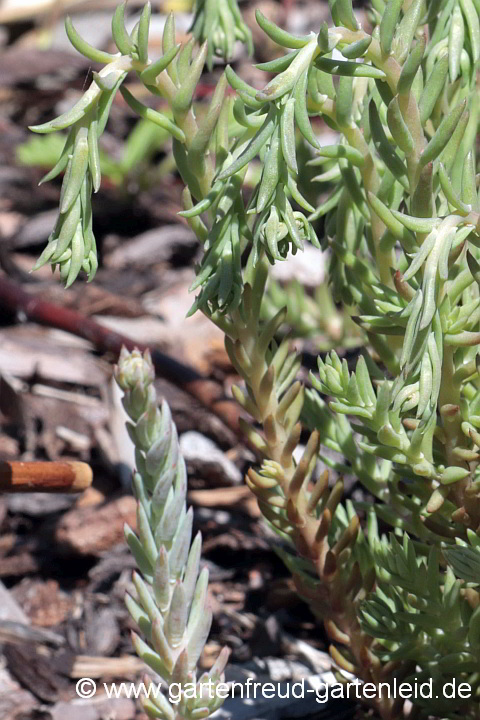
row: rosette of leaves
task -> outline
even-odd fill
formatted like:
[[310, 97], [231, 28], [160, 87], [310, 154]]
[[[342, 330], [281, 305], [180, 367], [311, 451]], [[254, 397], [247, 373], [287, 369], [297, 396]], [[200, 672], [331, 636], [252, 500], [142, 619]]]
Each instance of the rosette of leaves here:
[[249, 55], [253, 55], [253, 46], [252, 33], [243, 19], [236, 0], [195, 0], [195, 14], [191, 30], [195, 38], [202, 43], [206, 41], [208, 46], [207, 59], [207, 66], [211, 71], [214, 57], [220, 57], [227, 62], [232, 60], [236, 40], [245, 43]]
[[143, 700], [144, 709], [151, 718], [196, 720], [207, 717], [223, 703], [216, 691], [217, 684], [224, 681], [223, 671], [228, 658], [228, 650], [224, 648], [210, 672], [197, 677], [197, 663], [209, 634], [213, 615], [208, 600], [208, 569], [200, 569], [202, 534], [197, 534], [192, 544], [192, 509], [186, 510], [187, 473], [184, 459], [180, 453], [176, 428], [166, 401], [159, 410], [153, 385], [154, 371], [148, 351], [143, 355], [137, 351], [130, 353], [123, 349], [115, 373], [115, 379], [124, 392], [123, 405], [130, 419], [127, 428], [135, 446], [136, 470], [133, 477], [133, 489], [137, 503], [137, 533], [126, 526], [125, 535], [140, 572], [133, 575], [134, 593], [126, 594], [126, 605], [145, 640], [133, 632], [133, 644], [138, 655], [168, 686], [175, 682], [175, 698], [180, 688], [178, 703], [173, 704], [161, 693]]

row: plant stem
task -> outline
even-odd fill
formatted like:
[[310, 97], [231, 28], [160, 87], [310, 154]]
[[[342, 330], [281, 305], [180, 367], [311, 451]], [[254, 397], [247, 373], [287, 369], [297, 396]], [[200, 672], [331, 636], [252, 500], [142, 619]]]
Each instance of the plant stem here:
[[[454, 454], [455, 448], [467, 447], [467, 441], [461, 427], [463, 419], [460, 408], [461, 400], [461, 383], [454, 380], [455, 367], [454, 356], [455, 348], [449, 345], [444, 344], [441, 386], [439, 396], [439, 406], [443, 421], [443, 428], [445, 435], [445, 450], [447, 466], [453, 466], [469, 468], [468, 463], [457, 458]], [[450, 496], [459, 509], [464, 507], [468, 515], [467, 521], [469, 526], [476, 531], [480, 523], [480, 508], [478, 500], [475, 496], [471, 497], [466, 492], [472, 483], [471, 476], [456, 482], [452, 485]]]

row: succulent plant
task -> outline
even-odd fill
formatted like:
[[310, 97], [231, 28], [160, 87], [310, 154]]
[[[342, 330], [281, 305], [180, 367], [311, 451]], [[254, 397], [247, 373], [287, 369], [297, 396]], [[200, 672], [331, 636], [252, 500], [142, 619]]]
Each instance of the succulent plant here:
[[137, 533], [126, 525], [125, 536], [140, 571], [133, 574], [134, 592], [126, 594], [126, 606], [144, 638], [134, 632], [132, 636], [135, 651], [169, 688], [173, 686], [176, 693], [152, 694], [143, 700], [144, 708], [152, 718], [196, 720], [207, 717], [221, 705], [222, 699], [215, 689], [224, 680], [223, 671], [228, 658], [228, 650], [224, 648], [210, 672], [197, 676], [197, 664], [209, 634], [212, 621], [212, 611], [208, 601], [208, 568], [200, 569], [202, 539], [199, 532], [192, 542], [193, 510], [186, 508], [187, 470], [179, 446], [176, 428], [168, 405], [164, 400], [160, 409], [153, 384], [154, 371], [149, 353], [130, 352], [123, 349], [115, 370], [115, 379], [124, 392], [123, 405], [131, 421], [126, 425], [135, 448], [136, 471], [133, 476], [133, 488], [137, 504]]
[[[325, 626], [335, 667], [392, 692], [362, 698], [383, 718], [478, 718], [480, 690], [480, 382], [477, 348], [480, 342], [480, 199], [476, 145], [479, 122], [480, 5], [477, 0], [372, 0], [370, 33], [360, 26], [349, 0], [329, 1], [333, 23], [301, 37], [291, 35], [257, 12], [259, 27], [286, 53], [257, 67], [274, 76], [258, 91], [227, 67], [200, 122], [193, 109], [194, 91], [205, 64], [221, 53], [230, 58], [234, 38], [249, 42], [233, 3], [198, 3], [194, 36], [207, 41], [196, 50], [194, 40], [176, 46], [173, 16], [166, 22], [161, 59], [148, 59], [148, 3], [130, 36], [123, 25], [124, 5], [116, 10], [112, 29], [119, 55], [100, 54], [77, 36], [68, 20], [67, 31], [74, 46], [87, 57], [107, 63], [81, 101], [67, 114], [35, 129], [42, 132], [71, 127], [64, 152], [51, 177], [65, 169], [59, 221], [40, 262], [58, 264], [68, 286], [83, 266], [92, 276], [90, 190], [99, 188], [95, 144], [103, 130], [113, 95], [130, 72], [169, 104], [173, 121], [143, 105], [122, 85], [123, 97], [139, 114], [170, 130], [177, 169], [185, 183], [183, 215], [205, 250], [192, 289], [198, 291], [191, 312], [200, 309], [224, 332], [229, 356], [244, 385], [233, 388], [235, 398], [253, 420], [241, 427], [264, 460], [246, 476], [266, 521], [279, 536], [277, 550], [291, 570], [299, 592]], [[145, 580], [136, 580], [138, 599], [129, 601], [133, 614], [157, 653], [155, 662], [168, 682], [178, 662], [193, 669], [201, 643], [197, 640], [188, 662], [157, 629], [168, 621], [173, 597], [189, 633], [186, 616], [191, 590], [166, 596], [165, 557], [174, 551], [177, 588], [186, 584], [179, 562], [179, 536], [163, 532], [170, 520], [157, 505], [158, 497], [176, 512], [183, 528], [190, 522], [184, 506], [184, 472], [168, 410], [157, 411], [149, 370], [137, 360], [124, 356], [117, 376], [124, 390], [138, 456], [134, 486], [139, 505], [139, 536], [127, 534]], [[328, 253], [331, 296], [356, 322], [363, 345], [353, 365], [343, 356], [340, 342], [319, 363], [307, 389], [296, 379], [301, 363], [283, 331], [287, 309], [264, 310], [269, 267], [302, 250], [308, 241]], [[306, 155], [310, 167], [321, 168], [314, 181], [327, 184], [329, 196], [315, 208], [300, 190]], [[398, 682], [418, 683], [428, 680], [434, 691], [429, 699], [412, 695], [410, 712], [404, 696], [391, 694]], [[342, 474], [355, 475], [372, 501], [344, 501]], [[249, 163], [260, 157], [261, 171], [249, 198], [242, 192]], [[316, 133], [318, 116], [338, 135], [337, 142], [324, 146]], [[314, 469], [319, 457], [334, 473], [337, 482], [329, 485], [328, 472], [315, 479]], [[300, 461], [293, 458], [303, 427], [311, 432]], [[451, 682], [469, 686], [469, 697], [444, 693]], [[154, 658], [148, 646], [135, 641], [142, 657]], [[190, 537], [182, 546], [182, 563], [186, 561]], [[333, 304], [329, 295], [325, 312], [331, 317]], [[155, 605], [148, 585], [157, 588]]]

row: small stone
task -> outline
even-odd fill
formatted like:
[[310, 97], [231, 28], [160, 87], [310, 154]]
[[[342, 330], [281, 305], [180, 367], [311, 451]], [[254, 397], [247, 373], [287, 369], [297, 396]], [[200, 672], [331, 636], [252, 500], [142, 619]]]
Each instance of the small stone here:
[[316, 287], [325, 281], [325, 265], [326, 261], [325, 254], [320, 250], [310, 245], [306, 245], [303, 252], [298, 252], [294, 255], [290, 254], [286, 262], [277, 262], [273, 267], [271, 271], [271, 276], [275, 279], [282, 282], [288, 282], [295, 279], [300, 283], [308, 287]]
[[239, 485], [242, 481], [242, 472], [225, 455], [214, 442], [197, 432], [190, 431], [183, 434], [180, 438], [180, 449], [185, 459], [192, 471], [204, 477], [220, 483], [224, 485]]

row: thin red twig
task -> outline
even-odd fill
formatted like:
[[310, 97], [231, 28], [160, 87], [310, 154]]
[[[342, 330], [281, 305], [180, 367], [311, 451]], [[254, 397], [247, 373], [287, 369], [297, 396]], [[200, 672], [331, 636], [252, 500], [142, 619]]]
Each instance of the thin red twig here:
[[44, 300], [23, 290], [20, 286], [3, 275], [0, 275], [0, 307], [17, 313], [21, 312], [30, 320], [46, 326], [63, 330], [83, 338], [91, 342], [98, 351], [110, 352], [118, 356], [123, 345], [131, 351], [136, 347], [141, 350], [149, 349], [158, 375], [167, 379], [187, 392], [224, 421], [227, 426], [240, 436], [239, 421], [239, 410], [234, 402], [226, 398], [220, 385], [203, 376], [193, 368], [152, 347], [134, 341], [129, 337], [104, 327], [92, 319], [81, 313]]

